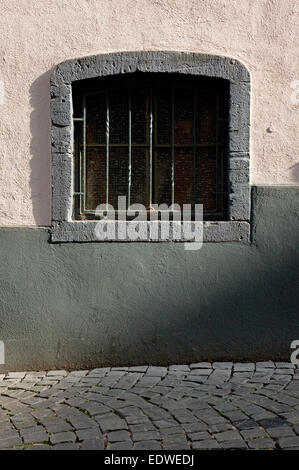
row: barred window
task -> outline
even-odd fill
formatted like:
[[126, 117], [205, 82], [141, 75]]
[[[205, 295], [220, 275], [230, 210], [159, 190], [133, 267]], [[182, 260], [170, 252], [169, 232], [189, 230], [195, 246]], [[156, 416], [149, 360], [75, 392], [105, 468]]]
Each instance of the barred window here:
[[204, 218], [208, 220], [223, 220], [227, 218], [227, 165], [229, 81], [222, 79], [191, 76], [182, 77], [177, 74], [136, 73], [129, 76], [113, 77], [85, 80], [73, 84], [73, 98], [75, 141], [75, 159], [74, 218], [79, 219], [94, 219], [97, 205], [105, 203], [110, 204], [117, 210], [118, 196], [126, 196], [127, 206], [137, 203], [142, 204], [149, 209], [154, 204], [180, 204], [191, 204], [192, 208], [196, 203], [203, 204]]

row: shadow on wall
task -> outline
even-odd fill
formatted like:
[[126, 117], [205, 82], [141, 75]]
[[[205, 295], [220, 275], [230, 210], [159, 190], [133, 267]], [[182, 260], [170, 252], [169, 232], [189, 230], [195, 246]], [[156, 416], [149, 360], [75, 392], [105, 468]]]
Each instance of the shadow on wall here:
[[297, 183], [299, 183], [299, 163], [296, 163], [296, 164], [292, 166], [289, 168], [291, 171], [292, 179]]
[[35, 223], [40, 226], [47, 226], [51, 224], [51, 164], [50, 113], [50, 81], [51, 69], [34, 80], [30, 88], [30, 103], [32, 110], [30, 117], [31, 140], [30, 147], [31, 157], [30, 166], [31, 170], [30, 179], [31, 196]]
[[203, 360], [225, 360], [250, 361], [271, 359], [290, 361], [290, 342], [299, 339], [298, 292], [297, 286], [298, 272], [299, 221], [297, 216], [299, 191], [296, 187], [253, 188], [253, 241], [250, 245], [234, 243], [206, 243], [200, 251], [186, 252], [178, 243], [99, 243], [48, 244], [48, 230], [0, 229], [0, 264], [6, 268], [0, 271], [0, 338], [5, 341], [7, 364], [1, 370], [44, 370], [56, 368], [81, 369], [96, 367], [196, 362]]

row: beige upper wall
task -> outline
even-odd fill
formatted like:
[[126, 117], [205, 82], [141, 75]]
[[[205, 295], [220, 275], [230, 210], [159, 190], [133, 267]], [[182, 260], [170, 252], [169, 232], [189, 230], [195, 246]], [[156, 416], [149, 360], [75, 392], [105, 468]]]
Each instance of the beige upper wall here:
[[260, 185], [283, 184], [299, 184], [297, 123], [298, 107], [291, 99], [291, 83], [299, 79], [297, 64], [298, 47], [296, 34], [298, 27], [296, 12], [297, 0], [0, 0], [1, 13], [0, 20], [0, 140], [0, 225], [49, 225], [51, 219], [50, 206], [49, 80], [51, 68], [61, 61], [87, 55], [128, 50], [173, 50], [190, 51], [229, 56], [241, 60], [252, 73], [251, 183]]

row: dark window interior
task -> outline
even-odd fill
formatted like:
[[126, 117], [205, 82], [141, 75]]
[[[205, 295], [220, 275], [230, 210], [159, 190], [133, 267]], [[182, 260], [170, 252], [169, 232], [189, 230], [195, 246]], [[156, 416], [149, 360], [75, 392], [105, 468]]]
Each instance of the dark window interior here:
[[149, 208], [151, 204], [190, 204], [203, 203], [204, 216], [205, 220], [225, 220], [227, 216], [227, 153], [229, 81], [220, 79], [172, 74], [136, 73], [130, 75], [107, 77], [81, 81], [73, 84], [74, 123], [75, 131], [75, 218], [82, 219], [95, 218], [95, 209], [99, 204], [108, 203], [117, 208], [118, 196], [126, 196], [128, 204], [140, 203]]

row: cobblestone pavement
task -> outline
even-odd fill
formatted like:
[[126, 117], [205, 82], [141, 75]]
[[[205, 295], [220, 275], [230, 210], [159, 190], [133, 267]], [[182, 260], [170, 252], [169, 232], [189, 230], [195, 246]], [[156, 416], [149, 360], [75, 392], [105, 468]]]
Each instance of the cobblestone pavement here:
[[112, 450], [141, 449], [146, 450], [229, 449], [290, 449], [299, 450], [299, 368], [289, 363], [259, 362], [255, 364], [221, 362], [161, 367], [146, 366], [105, 368], [71, 372], [61, 371], [9, 373], [0, 375], [0, 449], [51, 450], [55, 449]]

